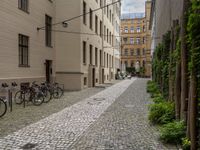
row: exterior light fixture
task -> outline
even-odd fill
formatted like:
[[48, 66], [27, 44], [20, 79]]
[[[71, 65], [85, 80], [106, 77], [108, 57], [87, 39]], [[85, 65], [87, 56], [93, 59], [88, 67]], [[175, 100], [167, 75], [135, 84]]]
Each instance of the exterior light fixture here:
[[68, 23], [64, 21], [63, 23], [62, 21], [62, 25], [65, 29], [66, 28], [68, 27]]

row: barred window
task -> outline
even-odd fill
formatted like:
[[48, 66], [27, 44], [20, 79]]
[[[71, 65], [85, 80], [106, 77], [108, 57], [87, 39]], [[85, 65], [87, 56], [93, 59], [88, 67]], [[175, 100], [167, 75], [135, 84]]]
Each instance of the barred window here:
[[29, 0], [18, 0], [18, 8], [26, 12], [28, 12], [28, 10]]
[[46, 15], [45, 18], [45, 26], [46, 24], [45, 31], [45, 38], [46, 46], [51, 47], [52, 45], [52, 18], [50, 16]]
[[28, 62], [29, 56], [28, 58], [29, 54], [29, 49], [28, 51], [29, 47], [29, 37], [21, 34], [20, 33], [18, 37], [19, 49], [19, 66], [24, 67], [28, 67], [29, 63], [28, 64], [29, 60]]

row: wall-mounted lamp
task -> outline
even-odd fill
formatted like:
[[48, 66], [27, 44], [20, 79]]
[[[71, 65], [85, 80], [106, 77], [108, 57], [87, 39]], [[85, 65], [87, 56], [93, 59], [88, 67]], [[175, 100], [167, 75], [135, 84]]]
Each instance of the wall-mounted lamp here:
[[66, 28], [68, 27], [68, 23], [64, 21], [63, 23], [62, 21], [62, 25], [65, 29]]

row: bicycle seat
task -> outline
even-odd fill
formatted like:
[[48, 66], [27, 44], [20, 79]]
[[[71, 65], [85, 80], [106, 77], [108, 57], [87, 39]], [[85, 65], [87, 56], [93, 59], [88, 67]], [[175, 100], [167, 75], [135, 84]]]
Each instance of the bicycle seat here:
[[8, 84], [6, 83], [2, 83], [2, 87], [4, 88], [8, 87]]
[[11, 86], [12, 85], [14, 87], [18, 86], [17, 85], [17, 83], [16, 82], [12, 82]]

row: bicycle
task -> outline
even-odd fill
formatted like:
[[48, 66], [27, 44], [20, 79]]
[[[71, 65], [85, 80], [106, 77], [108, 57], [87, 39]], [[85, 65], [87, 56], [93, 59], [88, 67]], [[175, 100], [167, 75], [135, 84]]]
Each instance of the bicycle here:
[[33, 104], [33, 105], [37, 106], [41, 105], [44, 101], [44, 95], [41, 90], [39, 86], [33, 82], [31, 87], [24, 86], [22, 90], [20, 90], [17, 92], [16, 93], [14, 97], [15, 103], [17, 104], [21, 104], [26, 101], [28, 102], [32, 102]]
[[[7, 110], [7, 100], [5, 96], [0, 96], [0, 117], [2, 117], [6, 114]], [[3, 83], [2, 86], [3, 88], [7, 88], [9, 86], [5, 83]]]
[[7, 99], [6, 98], [1, 96], [0, 99], [0, 117], [2, 117], [6, 114], [7, 110]]
[[58, 83], [49, 84], [51, 83], [45, 82], [41, 84], [47, 89], [45, 90], [48, 90], [50, 92], [51, 96], [52, 97], [56, 99], [61, 98], [62, 95], [63, 97], [64, 91], [61, 87], [60, 88]]

